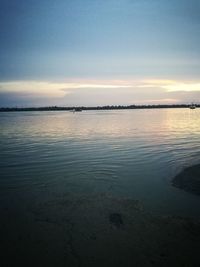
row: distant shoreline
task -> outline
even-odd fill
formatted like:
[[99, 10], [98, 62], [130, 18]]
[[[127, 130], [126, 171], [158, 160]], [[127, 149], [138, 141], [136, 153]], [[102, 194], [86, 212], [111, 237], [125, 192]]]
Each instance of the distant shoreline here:
[[[75, 109], [86, 110], [116, 110], [135, 109], [153, 109], [172, 108], [188, 108], [191, 106], [188, 104], [181, 104], [179, 105], [131, 105], [127, 106], [119, 105], [114, 106], [114, 105], [101, 106], [89, 107], [84, 106], [64, 107], [55, 106], [43, 107], [2, 107], [0, 108], [0, 112], [7, 112], [26, 111], [71, 111]], [[195, 105], [197, 108], [200, 107], [200, 103], [199, 105]]]

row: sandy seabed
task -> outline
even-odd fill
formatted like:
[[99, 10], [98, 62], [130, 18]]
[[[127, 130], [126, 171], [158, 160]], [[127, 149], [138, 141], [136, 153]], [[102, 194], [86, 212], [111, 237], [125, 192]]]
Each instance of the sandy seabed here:
[[3, 234], [1, 238], [2, 249], [1, 266], [71, 266], [69, 267], [90, 266], [121, 266], [126, 267], [131, 266], [185, 266], [190, 267], [200, 266], [200, 256], [199, 252], [200, 234], [200, 221], [196, 219], [177, 217], [153, 215], [144, 211], [140, 202], [136, 200], [115, 197], [107, 194], [84, 195], [80, 196], [65, 195], [58, 197], [50, 202], [44, 202], [32, 207], [24, 218], [11, 223], [1, 225], [2, 232]]

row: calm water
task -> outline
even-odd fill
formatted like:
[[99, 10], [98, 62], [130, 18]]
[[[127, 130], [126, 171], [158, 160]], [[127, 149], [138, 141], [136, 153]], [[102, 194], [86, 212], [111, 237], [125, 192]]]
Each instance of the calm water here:
[[16, 210], [27, 209], [35, 202], [49, 201], [60, 195], [69, 193], [78, 194], [83, 194], [107, 193], [118, 196], [123, 196], [140, 200], [144, 206], [146, 210], [163, 214], [194, 215], [200, 215], [200, 198], [175, 188], [171, 186], [171, 179], [185, 167], [200, 162], [200, 109], [193, 110], [185, 109], [165, 109], [161, 110], [87, 111], [78, 113], [64, 112], [34, 112], [0, 113], [0, 143], [1, 151], [0, 170], [1, 174], [0, 183], [0, 202], [4, 209], [14, 205]]

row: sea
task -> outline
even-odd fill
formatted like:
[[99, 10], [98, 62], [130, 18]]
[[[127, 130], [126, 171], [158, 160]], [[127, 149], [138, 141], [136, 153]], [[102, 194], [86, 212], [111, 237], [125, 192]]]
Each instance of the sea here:
[[[63, 111], [21, 112], [0, 112], [0, 201], [1, 223], [3, 227], [4, 238], [10, 242], [7, 246], [15, 247], [12, 242], [20, 241], [20, 236], [16, 237], [17, 233], [26, 231], [26, 244], [28, 244], [28, 235], [35, 235], [35, 222], [41, 219], [41, 210], [45, 210], [46, 222], [48, 222], [48, 216], [56, 218], [61, 208], [57, 203], [62, 199], [79, 199], [79, 196], [89, 197], [95, 200], [99, 196], [110, 196], [117, 199], [133, 199], [138, 201], [146, 212], [157, 215], [168, 216], [200, 217], [200, 197], [171, 186], [173, 177], [187, 167], [200, 163], [200, 109], [193, 110], [186, 108], [164, 109], [107, 110], [74, 112]], [[24, 246], [20, 245], [20, 253], [22, 253]], [[59, 208], [48, 209], [52, 205]], [[49, 237], [44, 237], [50, 244]], [[71, 245], [71, 252], [75, 254]]]
[[172, 213], [200, 214], [200, 198], [175, 188], [171, 184], [173, 177], [185, 168], [200, 162], [200, 109], [191, 110], [187, 109], [144, 109], [142, 110], [86, 111], [73, 113], [64, 111], [34, 112], [16, 112], [0, 113], [0, 146], [1, 150], [0, 171], [1, 175], [0, 186], [0, 194], [1, 198], [18, 195], [25, 198], [26, 203], [31, 201], [31, 197], [36, 194], [39, 199], [44, 194], [60, 194], [70, 191], [85, 193], [108, 192], [115, 195], [122, 195], [141, 200], [144, 206], [155, 212]]

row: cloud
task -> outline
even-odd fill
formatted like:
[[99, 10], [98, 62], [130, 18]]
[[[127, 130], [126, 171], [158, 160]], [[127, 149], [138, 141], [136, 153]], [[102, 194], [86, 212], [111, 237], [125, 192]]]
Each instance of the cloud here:
[[0, 104], [1, 106], [18, 105], [32, 105], [36, 106], [40, 105], [87, 105], [93, 102], [96, 103], [96, 99], [100, 97], [102, 101], [101, 104], [107, 101], [107, 96], [112, 101], [115, 97], [115, 93], [117, 96], [117, 90], [122, 89], [133, 87], [122, 81], [112, 82], [114, 81], [97, 81], [93, 80], [87, 81], [88, 80], [80, 81], [55, 82], [45, 81], [14, 81], [0, 82], [0, 93], [1, 99]]
[[193, 101], [199, 97], [200, 91], [200, 82], [196, 81], [182, 81], [167, 79], [144, 79], [108, 80], [69, 80], [60, 82], [56, 81], [14, 81], [0, 82], [1, 107], [4, 104], [9, 105], [10, 100], [10, 104], [35, 105], [72, 105], [70, 106], [79, 105], [116, 105], [120, 104], [124, 105], [131, 104], [159, 104], [166, 103], [170, 104], [177, 103], [186, 103]]
[[37, 81], [9, 81], [7, 82], [0, 82], [0, 92], [24, 92], [33, 94], [44, 95], [54, 97], [52, 96], [60, 97], [64, 96], [67, 92], [73, 89], [77, 89], [92, 88], [97, 89], [106, 88], [110, 89], [117, 88], [127, 88], [132, 87], [131, 85], [110, 83], [107, 84], [99, 82], [94, 83], [93, 81], [91, 82], [71, 82], [59, 83], [55, 82]]
[[175, 84], [166, 85], [162, 86], [162, 88], [166, 89], [170, 92], [176, 91], [177, 93], [177, 91], [192, 92], [199, 91], [200, 93], [200, 83], [173, 83]]
[[52, 97], [63, 97], [65, 94], [65, 92], [61, 90], [65, 88], [65, 84], [59, 83], [54, 83], [42, 81], [10, 81], [8, 82], [0, 82], [0, 92], [13, 93], [23, 93], [23, 92], [28, 95], [28, 94], [41, 96]]
[[157, 79], [159, 80], [147, 80], [143, 81], [141, 85], [140, 85], [137, 87], [144, 88], [153, 88], [158, 87], [161, 89], [163, 89], [169, 92], [179, 92], [177, 91], [192, 92], [199, 91], [200, 93], [200, 82], [184, 82], [172, 80], [161, 80]]

